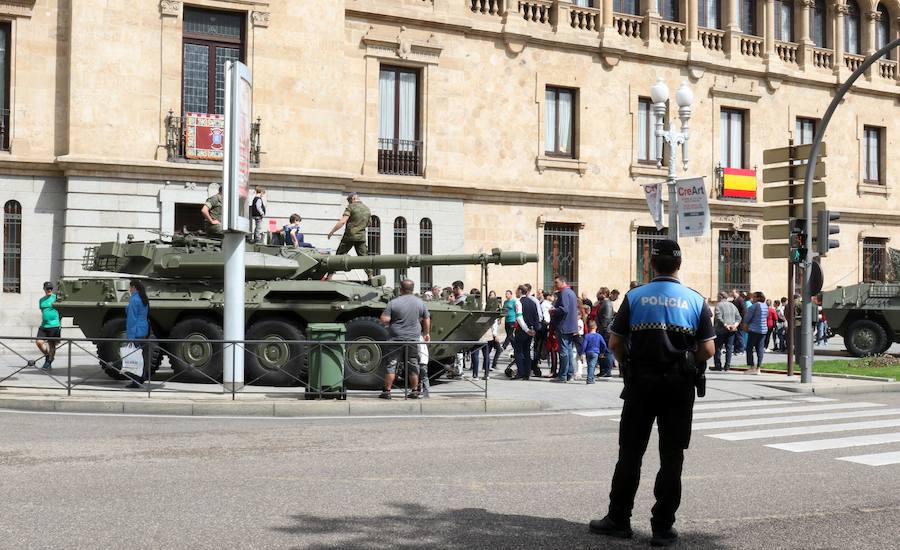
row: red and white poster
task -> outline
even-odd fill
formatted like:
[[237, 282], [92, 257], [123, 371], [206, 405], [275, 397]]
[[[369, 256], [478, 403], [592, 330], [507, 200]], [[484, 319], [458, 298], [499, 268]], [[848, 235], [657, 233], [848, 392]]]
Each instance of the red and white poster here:
[[221, 115], [189, 112], [185, 114], [185, 158], [200, 160], [211, 160], [220, 161], [224, 159], [225, 136], [225, 117]]

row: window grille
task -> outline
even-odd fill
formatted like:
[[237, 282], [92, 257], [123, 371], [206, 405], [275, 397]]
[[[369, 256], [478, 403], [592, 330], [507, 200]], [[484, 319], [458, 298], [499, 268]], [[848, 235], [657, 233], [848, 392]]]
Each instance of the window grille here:
[[735, 288], [741, 291], [750, 292], [751, 288], [750, 272], [751, 266], [751, 242], [749, 232], [735, 231], [731, 232], [723, 231], [719, 233], [719, 290], [727, 292]]
[[4, 208], [3, 229], [3, 293], [21, 293], [21, 264], [22, 242], [22, 208], [20, 203], [14, 200], [5, 202]]
[[663, 240], [667, 238], [667, 232], [666, 228], [658, 230], [654, 227], [639, 227], [637, 231], [636, 250], [636, 276], [635, 281], [641, 284], [645, 284], [651, 281], [655, 276], [655, 272], [652, 267], [650, 261], [652, 246], [655, 241]]
[[[369, 225], [366, 230], [367, 234], [368, 255], [381, 255], [381, 231], [380, 218], [374, 214], [370, 218]], [[373, 269], [373, 275], [380, 275], [380, 269]]]
[[[423, 218], [420, 222], [420, 255], [433, 255], [433, 226], [432, 221], [428, 218]], [[423, 292], [431, 288], [433, 281], [433, 266], [421, 266], [421, 276], [420, 287]]]
[[544, 280], [543, 284], [545, 289], [553, 288], [553, 278], [558, 275], [565, 277], [570, 285], [577, 294], [579, 234], [579, 225], [575, 224], [553, 223], [546, 223], [544, 230], [544, 249], [543, 253], [544, 271]]
[[863, 242], [862, 277], [862, 282], [884, 282], [887, 278], [887, 262], [888, 258], [887, 253], [886, 239], [874, 238], [865, 238]]
[[[405, 218], [401, 217], [397, 217], [394, 221], [394, 254], [407, 254], [407, 224]], [[399, 287], [400, 282], [407, 277], [406, 268], [394, 268], [394, 286]]]

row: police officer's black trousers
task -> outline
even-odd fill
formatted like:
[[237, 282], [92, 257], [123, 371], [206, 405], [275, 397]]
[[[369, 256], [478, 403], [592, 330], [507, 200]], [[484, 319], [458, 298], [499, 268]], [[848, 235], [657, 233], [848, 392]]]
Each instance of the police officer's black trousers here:
[[612, 482], [610, 497], [609, 515], [616, 523], [627, 524], [630, 520], [636, 492], [639, 484], [642, 460], [648, 444], [655, 419], [657, 423], [659, 435], [660, 468], [653, 491], [657, 501], [652, 510], [652, 524], [655, 529], [665, 529], [675, 523], [675, 514], [681, 501], [681, 477], [684, 453], [690, 442], [694, 390], [693, 381], [675, 373], [641, 377], [630, 382], [624, 395], [625, 401], [620, 425], [619, 444], [619, 455]]

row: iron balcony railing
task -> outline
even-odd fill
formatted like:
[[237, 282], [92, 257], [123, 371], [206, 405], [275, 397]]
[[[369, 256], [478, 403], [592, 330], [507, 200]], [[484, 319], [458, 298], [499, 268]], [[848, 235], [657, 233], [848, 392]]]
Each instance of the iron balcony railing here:
[[10, 146], [9, 126], [10, 118], [10, 110], [6, 109], [2, 109], [0, 112], [0, 150], [5, 151], [10, 151]]
[[[186, 145], [185, 117], [175, 116], [173, 109], [169, 111], [165, 120], [167, 161], [172, 162], [203, 163], [218, 163], [218, 160], [202, 160], [189, 158], [185, 155]], [[251, 123], [251, 136], [250, 158], [251, 166], [258, 167], [260, 163], [261, 149], [260, 135], [261, 119], [259, 116], [255, 122]]]
[[378, 173], [385, 174], [411, 176], [419, 176], [423, 175], [422, 150], [423, 141], [417, 140], [408, 140], [379, 138], [378, 167]]

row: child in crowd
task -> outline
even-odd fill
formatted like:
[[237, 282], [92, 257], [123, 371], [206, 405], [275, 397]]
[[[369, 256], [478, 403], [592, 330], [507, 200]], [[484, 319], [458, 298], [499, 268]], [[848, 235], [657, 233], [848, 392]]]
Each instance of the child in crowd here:
[[[586, 358], [587, 362], [587, 384], [591, 384], [595, 383], [594, 377], [595, 369], [601, 356], [609, 353], [606, 344], [603, 338], [597, 331], [597, 323], [591, 320], [588, 325], [588, 333], [583, 340], [581, 352]], [[603, 369], [600, 374], [601, 377], [611, 377], [611, 368], [607, 362], [603, 362]]]

